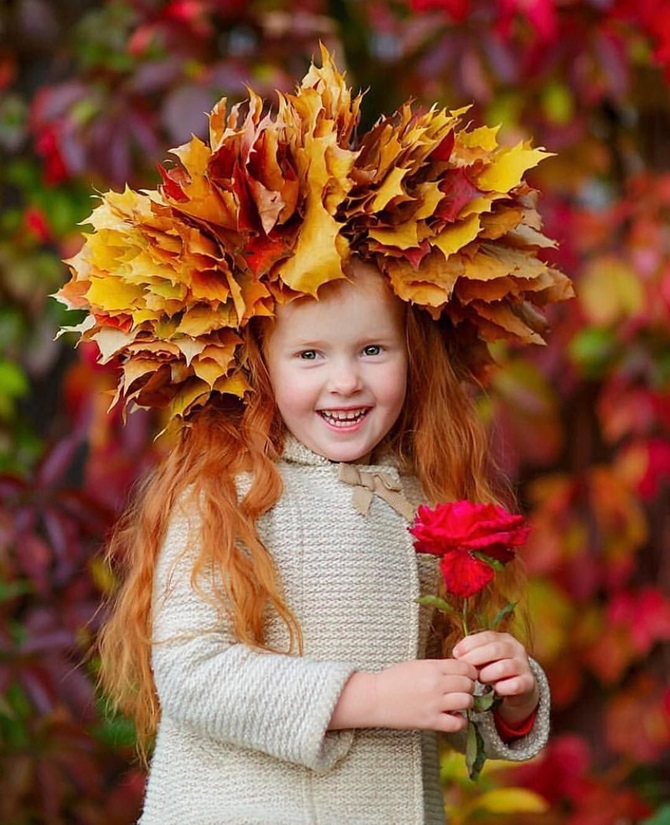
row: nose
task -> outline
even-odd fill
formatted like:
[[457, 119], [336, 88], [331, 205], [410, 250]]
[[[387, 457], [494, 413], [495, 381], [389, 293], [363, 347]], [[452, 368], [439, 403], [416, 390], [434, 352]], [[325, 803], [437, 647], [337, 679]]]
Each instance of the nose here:
[[336, 394], [349, 396], [361, 390], [362, 386], [362, 378], [357, 364], [350, 359], [339, 359], [332, 362], [329, 375], [328, 388], [329, 391]]

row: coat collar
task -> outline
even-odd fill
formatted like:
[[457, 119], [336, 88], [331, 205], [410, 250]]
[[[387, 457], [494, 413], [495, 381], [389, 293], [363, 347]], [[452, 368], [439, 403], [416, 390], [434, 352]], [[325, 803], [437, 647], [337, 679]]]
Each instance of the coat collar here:
[[[286, 431], [281, 458], [288, 463], [311, 466], [325, 466], [338, 467], [340, 463], [332, 461], [312, 451], [290, 433]], [[373, 464], [362, 462], [351, 462], [356, 466], [372, 470], [397, 471], [397, 465], [391, 454], [387, 453], [379, 457]]]

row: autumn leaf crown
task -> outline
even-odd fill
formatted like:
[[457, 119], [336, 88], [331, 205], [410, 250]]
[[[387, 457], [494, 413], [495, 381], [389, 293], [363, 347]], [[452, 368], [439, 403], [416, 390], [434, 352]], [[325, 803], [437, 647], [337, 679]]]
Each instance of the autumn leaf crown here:
[[243, 397], [249, 388], [241, 364], [241, 331], [253, 316], [273, 316], [275, 305], [300, 295], [316, 295], [322, 284], [345, 277], [342, 268], [352, 254], [377, 266], [400, 298], [426, 309], [435, 319], [445, 315], [462, 338], [481, 350], [496, 338], [541, 343], [547, 326], [541, 307], [572, 294], [568, 278], [538, 258], [538, 251], [554, 244], [542, 234], [535, 193], [522, 177], [548, 153], [524, 143], [512, 147], [498, 146], [495, 128], [461, 126], [465, 109], [451, 112], [435, 108], [417, 114], [408, 103], [361, 136], [356, 136], [361, 96], [354, 96], [324, 48], [321, 68], [312, 65], [294, 94], [280, 95], [276, 112], [265, 112], [262, 100], [251, 90], [248, 102], [228, 109], [224, 98], [210, 112], [208, 143], [196, 137], [172, 151], [180, 164], [162, 171], [162, 184], [154, 191], [107, 192], [86, 222], [92, 226], [79, 253], [67, 262], [72, 278], [55, 296], [70, 308], [88, 311], [83, 323], [66, 329], [98, 344], [101, 363], [118, 358], [122, 367], [115, 400], [142, 407], [167, 407], [171, 416], [186, 417], [217, 393]]

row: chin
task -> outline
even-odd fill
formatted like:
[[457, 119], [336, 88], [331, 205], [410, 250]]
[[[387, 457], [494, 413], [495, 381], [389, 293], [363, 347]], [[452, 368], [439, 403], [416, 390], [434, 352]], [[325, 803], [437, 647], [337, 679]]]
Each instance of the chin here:
[[350, 447], [343, 445], [338, 447], [325, 447], [324, 449], [312, 448], [314, 452], [316, 452], [331, 461], [336, 462], [352, 463], [367, 460], [374, 447], [370, 446], [356, 447], [352, 445]]

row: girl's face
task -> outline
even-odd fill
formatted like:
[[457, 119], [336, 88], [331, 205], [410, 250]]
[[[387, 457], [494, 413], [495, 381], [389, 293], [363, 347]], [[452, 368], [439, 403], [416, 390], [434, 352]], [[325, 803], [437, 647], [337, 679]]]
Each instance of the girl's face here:
[[377, 272], [359, 265], [356, 269], [354, 283], [340, 282], [325, 290], [325, 295], [318, 300], [304, 299], [278, 307], [275, 323], [264, 348], [268, 369], [277, 406], [288, 430], [308, 448], [332, 461], [351, 462], [367, 457], [390, 430], [400, 414], [405, 399], [407, 375], [407, 356], [403, 306], [400, 300], [392, 295]]

